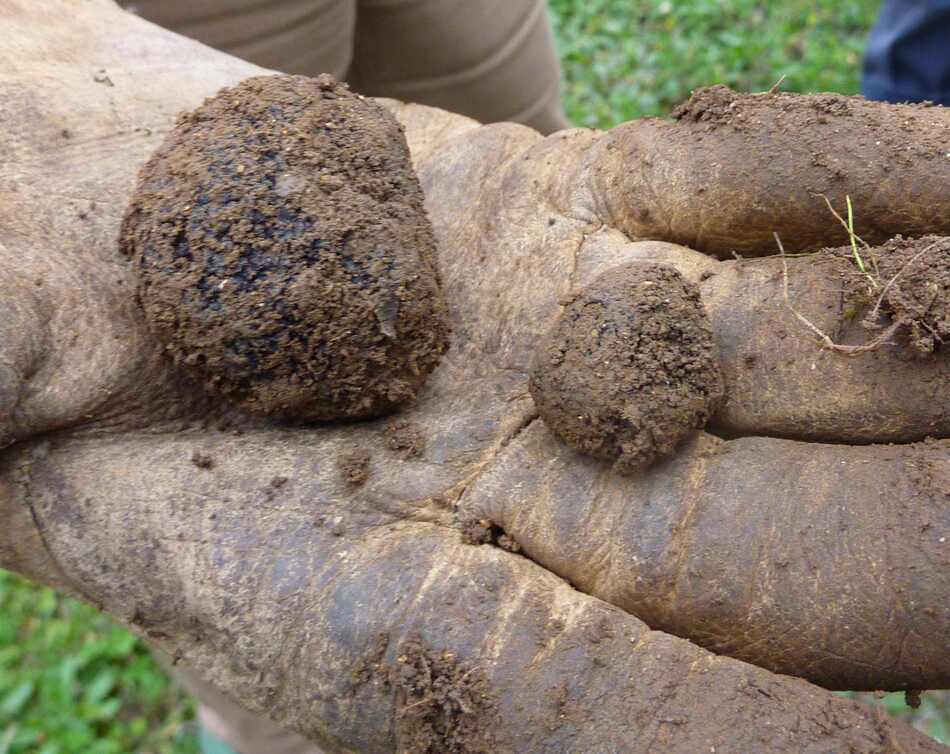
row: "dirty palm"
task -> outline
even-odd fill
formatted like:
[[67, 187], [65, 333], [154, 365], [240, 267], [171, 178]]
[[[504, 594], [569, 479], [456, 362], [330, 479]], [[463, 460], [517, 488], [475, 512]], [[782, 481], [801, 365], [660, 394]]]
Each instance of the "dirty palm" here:
[[[608, 133], [574, 132], [545, 139], [516, 126], [485, 126], [429, 108], [387, 103], [406, 133], [437, 240], [439, 277], [452, 335], [438, 367], [393, 418], [308, 430], [245, 417], [194, 384], [186, 351], [175, 366], [130, 292], [140, 283], [113, 243], [140, 166], [162, 137], [118, 145], [127, 156], [101, 175], [53, 163], [41, 153], [46, 124], [68, 117], [71, 96], [91, 109], [87, 127], [108, 135], [116, 117], [158, 113], [168, 129], [175, 114], [259, 71], [203, 50], [188, 57], [205, 73], [200, 84], [172, 65], [161, 92], [138, 85], [149, 71], [127, 71], [131, 100], [60, 69], [32, 90], [34, 127], [11, 142], [24, 170], [10, 201], [33, 212], [5, 215], [18, 264], [5, 279], [16, 307], [12, 362], [26, 379], [3, 480], [4, 500], [19, 501], [3, 551], [9, 565], [106, 608], [244, 702], [336, 751], [698, 751], [940, 750], [913, 731], [789, 675], [833, 689], [919, 688], [946, 685], [946, 564], [939, 541], [946, 528], [947, 444], [946, 391], [946, 272], [947, 166], [934, 158], [948, 116], [935, 108], [874, 109], [838, 97], [742, 96], [720, 88], [698, 93], [668, 122], [636, 122]], [[575, 342], [563, 318], [615, 271], [641, 270], [659, 262], [672, 279], [629, 273], [639, 283], [674, 285], [716, 344], [697, 353], [725, 385], [689, 417], [709, 430], [693, 432], [627, 476], [563, 441], [538, 414], [539, 342], [570, 355]], [[169, 61], [186, 57], [182, 40], [94, 7], [78, 18], [110, 68], [109, 41], [129, 34]], [[855, 265], [848, 233], [825, 210], [819, 195], [877, 209], [860, 252], [876, 272], [876, 288]], [[116, 336], [95, 356], [56, 313], [80, 264], [85, 321]], [[89, 190], [103, 199], [80, 234], [48, 232], [73, 219], [45, 210], [45, 196], [77, 198]], [[821, 344], [792, 310], [843, 347], [874, 341], [875, 311], [896, 324], [892, 342], [848, 357]], [[890, 116], [905, 124], [904, 137], [840, 165], [833, 158], [877, 141]], [[87, 376], [79, 383], [35, 367], [50, 353]], [[49, 29], [21, 7], [16, 31], [28, 39]], [[774, 232], [791, 253], [827, 246], [818, 256], [776, 258]], [[356, 454], [369, 461], [357, 476], [337, 462]], [[897, 232], [924, 238], [875, 246]], [[688, 353], [669, 365], [685, 372], [696, 360]], [[43, 247], [50, 237], [65, 239], [58, 255]], [[797, 147], [803, 120], [814, 143]], [[12, 61], [25, 75], [38, 61]], [[657, 341], [664, 329], [635, 332]]]

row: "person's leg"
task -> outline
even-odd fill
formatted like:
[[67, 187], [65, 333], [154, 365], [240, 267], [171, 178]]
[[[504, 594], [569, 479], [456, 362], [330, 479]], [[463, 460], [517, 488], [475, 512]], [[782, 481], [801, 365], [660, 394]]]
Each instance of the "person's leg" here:
[[[282, 729], [268, 719], [245, 710], [188, 670], [177, 667], [170, 670], [187, 690], [199, 700], [198, 720], [201, 727], [200, 740], [203, 754], [329, 754], [330, 750], [322, 748], [295, 733]], [[160, 658], [168, 668], [168, 658]]]
[[950, 0], [884, 0], [877, 22], [870, 35], [864, 65], [862, 92], [867, 98], [892, 102], [919, 101], [927, 100], [950, 106]]
[[358, 7], [353, 64], [347, 78], [356, 90], [368, 95], [384, 96], [436, 106], [486, 122], [513, 121], [525, 123], [544, 133], [568, 127], [560, 105], [560, 70], [545, 0], [359, 0]]
[[330, 73], [342, 79], [350, 64], [355, 13], [355, 0], [206, 0], [200, 3], [193, 0], [120, 0], [122, 6], [162, 26], [259, 65], [285, 72], [315, 76], [321, 73]]

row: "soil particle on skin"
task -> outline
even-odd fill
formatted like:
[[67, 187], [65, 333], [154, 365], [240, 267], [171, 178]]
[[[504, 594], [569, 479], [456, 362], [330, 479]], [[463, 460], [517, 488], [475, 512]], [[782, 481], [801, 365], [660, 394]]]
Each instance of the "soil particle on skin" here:
[[190, 459], [192, 464], [198, 468], [208, 470], [212, 469], [215, 464], [214, 458], [209, 454], [198, 451], [194, 451]]
[[896, 325], [894, 341], [902, 341], [919, 356], [925, 356], [946, 348], [950, 342], [950, 237], [932, 236], [908, 239], [898, 236], [879, 246], [861, 251], [867, 274], [857, 267], [851, 246], [830, 250], [844, 271], [846, 283], [844, 311], [849, 318], [862, 319], [863, 326], [875, 334], [886, 327]]
[[492, 542], [492, 523], [486, 519], [480, 519], [472, 517], [464, 520], [460, 523], [460, 531], [462, 543], [475, 546], [483, 544], [488, 544]]
[[386, 430], [386, 440], [388, 448], [399, 453], [406, 459], [421, 457], [425, 449], [425, 438], [422, 430], [417, 424], [404, 420], [398, 420], [388, 423]]
[[530, 381], [530, 390], [543, 421], [563, 440], [582, 453], [615, 462], [616, 470], [629, 474], [674, 451], [677, 445], [710, 417], [723, 397], [724, 386], [713, 336], [697, 287], [683, 279], [672, 267], [635, 263], [607, 272], [577, 294], [542, 341], [535, 354]]
[[437, 652], [427, 647], [418, 639], [410, 639], [402, 646], [393, 663], [382, 669], [382, 684], [392, 689], [396, 705], [396, 720], [395, 727], [397, 750], [401, 754], [487, 754], [494, 751], [493, 735], [494, 704], [483, 673], [478, 667], [462, 664], [450, 651]]
[[370, 472], [371, 454], [366, 448], [353, 448], [337, 458], [337, 468], [342, 479], [349, 487], [358, 487], [363, 485], [368, 479]]
[[[932, 111], [933, 104], [925, 103], [882, 107], [881, 103], [869, 101], [859, 96], [849, 96], [833, 93], [802, 94], [781, 92], [740, 93], [722, 85], [696, 89], [687, 100], [674, 108], [671, 114], [674, 119], [684, 123], [700, 124], [710, 131], [725, 128], [740, 132], [753, 130], [777, 117], [780, 124], [790, 133], [805, 133], [810, 125], [825, 124], [834, 119], [860, 117], [863, 124], [879, 131], [886, 144], [899, 144], [902, 135], [912, 128], [907, 120], [909, 115]], [[946, 152], [946, 142], [942, 134], [936, 131], [913, 134], [917, 140], [911, 149], [921, 154], [927, 153], [935, 156]], [[813, 164], [832, 169], [827, 163], [830, 157], [820, 149], [816, 149]]]
[[922, 496], [939, 500], [945, 500], [950, 501], [950, 459], [941, 443], [929, 438], [922, 442], [907, 446], [905, 451], [908, 476]]
[[388, 413], [414, 396], [447, 347], [450, 333], [438, 273], [434, 238], [402, 130], [393, 116], [372, 100], [359, 98], [330, 77], [262, 76], [224, 90], [181, 119], [140, 173], [138, 187], [123, 222], [119, 243], [138, 273], [137, 294], [151, 329], [175, 360], [195, 372], [209, 389], [253, 411], [298, 420], [360, 419]]
[[383, 666], [383, 662], [390, 640], [388, 634], [380, 633], [377, 637], [372, 651], [366, 656], [357, 661], [353, 668], [352, 675], [355, 685], [363, 685], [368, 683], [378, 676]]
[[501, 527], [486, 519], [481, 519], [470, 517], [461, 521], [460, 526], [461, 539], [464, 544], [475, 545], [490, 544], [512, 553], [521, 553], [521, 545]]

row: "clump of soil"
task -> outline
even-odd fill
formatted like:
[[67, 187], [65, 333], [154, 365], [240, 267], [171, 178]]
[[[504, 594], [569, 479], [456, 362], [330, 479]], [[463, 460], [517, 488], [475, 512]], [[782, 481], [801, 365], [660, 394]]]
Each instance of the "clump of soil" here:
[[420, 457], [425, 449], [425, 437], [421, 428], [417, 425], [411, 422], [399, 419], [388, 424], [386, 430], [386, 439], [387, 445], [391, 450], [399, 452], [403, 457], [408, 459]]
[[370, 472], [371, 454], [366, 448], [355, 448], [339, 456], [337, 460], [338, 471], [346, 484], [352, 487], [362, 486], [367, 481]]
[[460, 521], [460, 529], [461, 539], [464, 544], [475, 545], [490, 544], [512, 553], [517, 553], [521, 552], [521, 547], [515, 538], [510, 535], [501, 527], [487, 519], [470, 517]]
[[132, 259], [139, 276], [137, 292], [150, 327], [174, 358], [198, 374], [209, 389], [253, 411], [301, 420], [359, 419], [384, 414], [412, 398], [448, 346], [449, 328], [437, 267], [434, 238], [400, 124], [378, 104], [354, 94], [330, 77], [262, 76], [223, 90], [183, 117], [141, 172], [139, 185], [123, 222], [119, 244]]
[[660, 265], [635, 263], [607, 272], [575, 296], [542, 341], [534, 357], [530, 381], [531, 394], [544, 422], [562, 439], [580, 452], [615, 462], [616, 470], [630, 474], [663, 456], [669, 455], [686, 436], [705, 424], [723, 398], [724, 386], [718, 363], [718, 354], [698, 288], [684, 280], [675, 269]]
[[896, 338], [903, 337], [913, 350], [920, 355], [932, 354], [950, 342], [950, 238], [930, 235], [915, 239], [908, 239], [898, 236], [879, 246], [859, 252], [874, 283], [856, 267], [851, 246], [833, 250], [832, 254], [846, 260], [847, 270], [846, 311], [856, 317], [862, 315], [865, 328], [875, 331], [892, 326]]
[[487, 754], [494, 751], [491, 732], [494, 708], [483, 673], [476, 667], [466, 667], [450, 652], [434, 652], [417, 639], [410, 639], [403, 646], [394, 664], [383, 668], [383, 683], [393, 689], [396, 701], [396, 741], [398, 751], [416, 754]]

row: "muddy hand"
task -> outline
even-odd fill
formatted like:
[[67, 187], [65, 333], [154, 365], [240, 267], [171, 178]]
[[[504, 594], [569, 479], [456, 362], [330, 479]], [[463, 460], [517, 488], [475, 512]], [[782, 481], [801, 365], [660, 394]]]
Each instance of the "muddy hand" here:
[[[912, 731], [776, 670], [840, 689], [945, 686], [950, 674], [941, 638], [947, 635], [947, 442], [948, 424], [946, 351], [910, 359], [902, 342], [849, 357], [822, 349], [782, 301], [782, 265], [776, 260], [719, 262], [670, 243], [632, 243], [619, 231], [648, 201], [609, 177], [625, 163], [606, 147], [619, 136], [576, 130], [545, 139], [518, 125], [483, 126], [433, 109], [388, 102], [405, 127], [435, 229], [453, 332], [451, 347], [415, 402], [391, 418], [341, 427], [289, 428], [228, 415], [169, 364], [133, 302], [131, 273], [116, 248], [117, 229], [140, 167], [182, 110], [259, 71], [124, 15], [108, 3], [23, 2], [3, 3], [8, 29], [3, 55], [4, 164], [0, 171], [0, 404], [5, 450], [0, 458], [3, 563], [101, 605], [241, 701], [337, 751], [715, 751], [940, 750]], [[728, 395], [709, 430], [642, 476], [622, 477], [564, 447], [537, 418], [526, 382], [534, 347], [572, 293], [614, 266], [637, 260], [662, 261], [700, 282], [721, 353]], [[837, 309], [851, 268], [789, 260], [790, 289], [798, 311], [843, 344], [866, 336]], [[876, 439], [905, 443], [886, 447], [866, 445]], [[791, 228], [776, 228], [792, 249]]]

